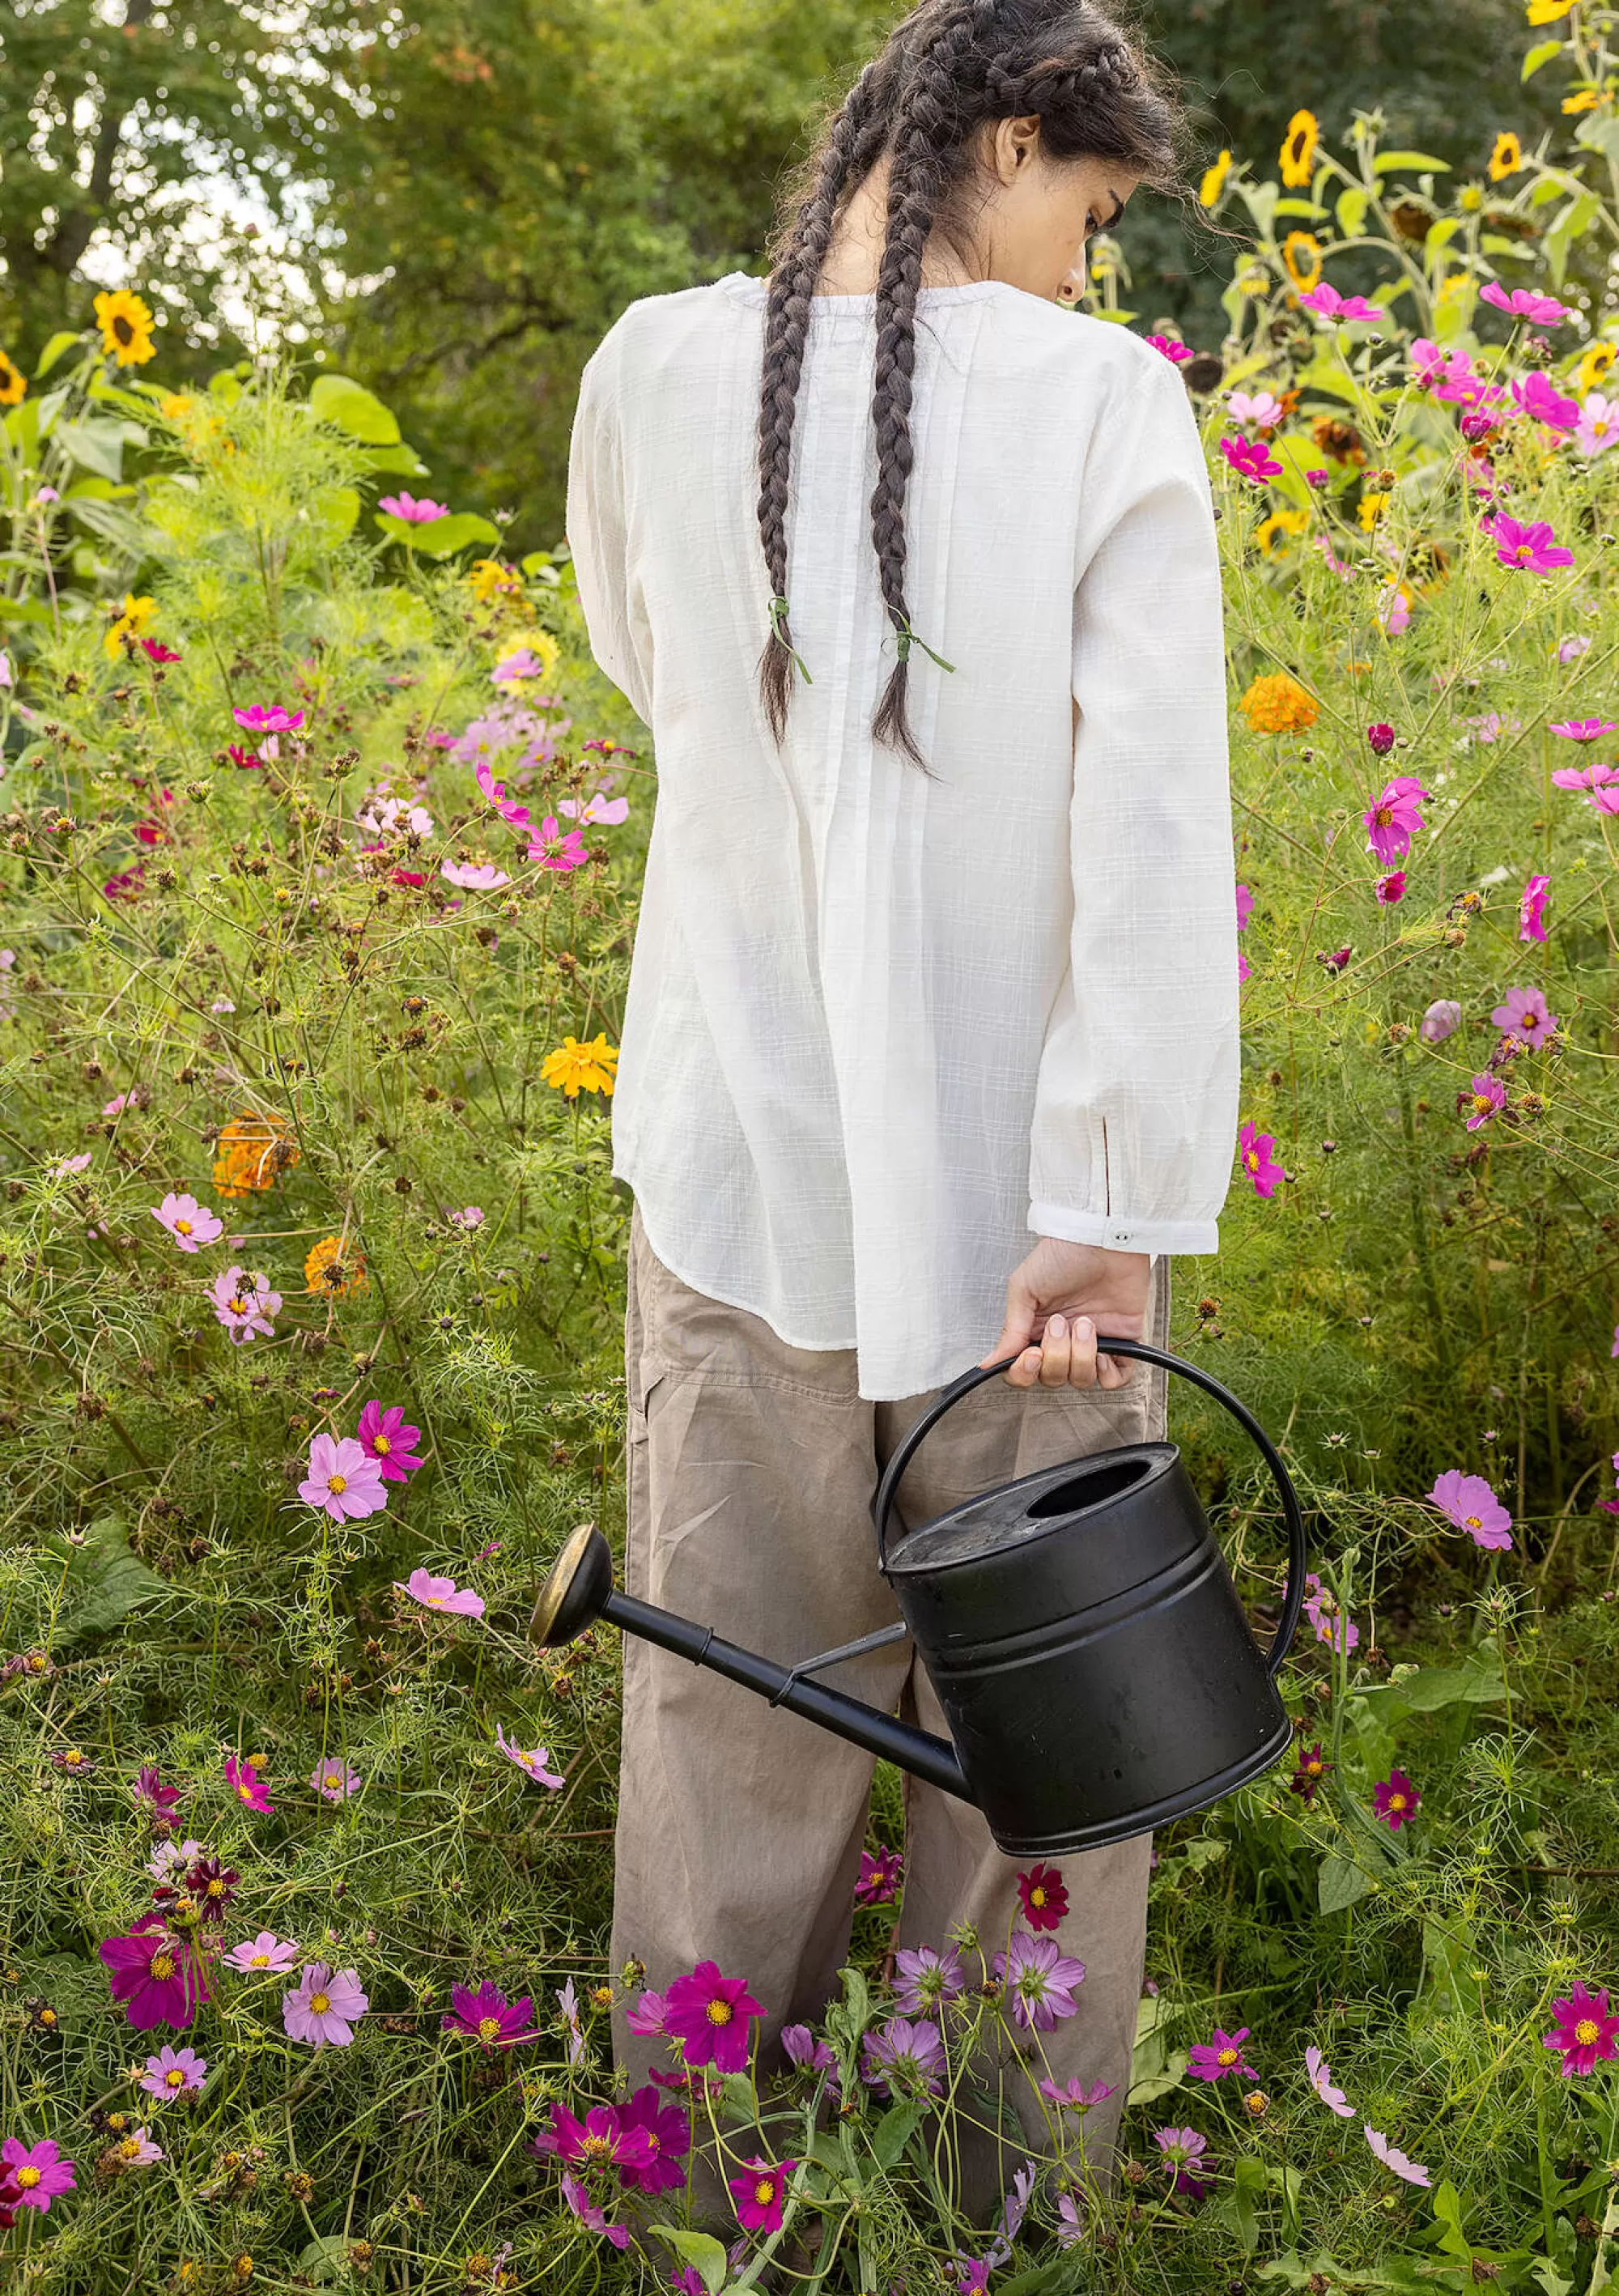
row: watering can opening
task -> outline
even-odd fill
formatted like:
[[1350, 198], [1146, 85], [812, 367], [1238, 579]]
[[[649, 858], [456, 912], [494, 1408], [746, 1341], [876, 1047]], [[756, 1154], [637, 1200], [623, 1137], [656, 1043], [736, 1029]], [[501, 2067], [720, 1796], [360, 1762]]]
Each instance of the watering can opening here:
[[920, 1570], [931, 1571], [972, 1562], [994, 1552], [1057, 1535], [1081, 1537], [1102, 1518], [1104, 1510], [1128, 1493], [1145, 1496], [1151, 1483], [1169, 1472], [1177, 1455], [1173, 1444], [1144, 1442], [1043, 1469], [984, 1494], [905, 1533], [883, 1561], [890, 1580]]

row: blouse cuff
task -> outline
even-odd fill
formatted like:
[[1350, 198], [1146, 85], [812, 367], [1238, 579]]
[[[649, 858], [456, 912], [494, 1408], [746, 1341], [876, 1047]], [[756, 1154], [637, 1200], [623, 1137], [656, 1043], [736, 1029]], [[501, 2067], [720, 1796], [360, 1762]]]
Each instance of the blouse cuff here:
[[1175, 1221], [1078, 1211], [1047, 1203], [1034, 1202], [1029, 1206], [1028, 1229], [1039, 1235], [1105, 1249], [1162, 1254], [1212, 1255], [1217, 1250], [1218, 1224], [1214, 1220]]

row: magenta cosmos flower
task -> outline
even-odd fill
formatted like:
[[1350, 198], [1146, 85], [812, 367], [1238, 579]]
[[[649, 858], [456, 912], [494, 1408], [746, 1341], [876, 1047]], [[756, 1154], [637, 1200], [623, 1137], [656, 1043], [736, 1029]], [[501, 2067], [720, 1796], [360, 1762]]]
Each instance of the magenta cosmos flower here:
[[1557, 2021], [1552, 2030], [1543, 2036], [1543, 2046], [1563, 2052], [1563, 2061], [1558, 2069], [1564, 2078], [1590, 2073], [1599, 2059], [1615, 2058], [1615, 2035], [1619, 2035], [1619, 2015], [1609, 2014], [1607, 1988], [1590, 1993], [1582, 1982], [1576, 1983], [1571, 1996], [1555, 2000], [1551, 2006]]
[[1061, 2087], [1048, 2077], [1039, 2082], [1040, 2092], [1060, 2111], [1070, 2111], [1082, 2115], [1116, 2092], [1114, 2086], [1099, 2082], [1088, 2086], [1076, 2076]]
[[487, 2052], [537, 2040], [539, 2033], [530, 2021], [533, 2009], [532, 1997], [524, 1996], [511, 2003], [499, 1988], [486, 1980], [475, 1990], [457, 1983], [452, 1986], [453, 2010], [441, 2017], [441, 2030], [458, 2032], [478, 2041]]
[[1204, 2182], [1189, 2172], [1206, 2150], [1207, 2139], [1190, 2127], [1173, 2128], [1161, 2128], [1154, 2133], [1154, 2143], [1158, 2146], [1165, 2167], [1172, 2171], [1171, 2193], [1184, 2193], [1196, 2201], [1202, 2198], [1206, 2189]]
[[1498, 1078], [1482, 1071], [1472, 1076], [1468, 1093], [1460, 1096], [1462, 1103], [1469, 1108], [1466, 1128], [1470, 1131], [1477, 1129], [1493, 1119], [1507, 1103], [1508, 1094]]
[[165, 1817], [178, 1805], [181, 1796], [180, 1789], [162, 1784], [158, 1768], [152, 1765], [143, 1765], [138, 1770], [134, 1791], [137, 1806], [147, 1808], [154, 1816]]
[[152, 1217], [169, 1232], [182, 1250], [192, 1252], [215, 1241], [223, 1232], [223, 1222], [210, 1210], [200, 1204], [191, 1194], [169, 1193], [159, 1206], [151, 1208]]
[[1324, 1587], [1318, 1574], [1312, 1572], [1306, 1575], [1303, 1608], [1319, 1641], [1329, 1643], [1335, 1650], [1342, 1649], [1346, 1655], [1359, 1644], [1359, 1628], [1343, 1614], [1336, 1595]]
[[333, 1803], [341, 1802], [361, 1789], [363, 1782], [360, 1773], [342, 1759], [317, 1763], [307, 1782], [322, 1797]]
[[446, 1614], [478, 1618], [484, 1615], [486, 1606], [483, 1599], [470, 1588], [458, 1588], [451, 1578], [434, 1576], [420, 1566], [413, 1571], [407, 1583], [393, 1582], [394, 1589], [427, 1608]]
[[1312, 2046], [1305, 2050], [1305, 2065], [1312, 2087], [1323, 2103], [1339, 2118], [1353, 2118], [1354, 2109], [1348, 2103], [1344, 2091], [1332, 2084], [1330, 2069], [1319, 2047]]
[[650, 2194], [679, 2187], [685, 2183], [685, 2170], [678, 2164], [691, 2148], [692, 2128], [691, 2116], [675, 2104], [663, 2102], [656, 2087], [649, 2084], [636, 2090], [618, 2110], [620, 2127], [629, 2136], [638, 2132], [646, 2139], [647, 2160], [625, 2160], [618, 2164], [619, 2181], [626, 2189], [639, 2189]]
[[1062, 1954], [1052, 1940], [1014, 1930], [1006, 1952], [995, 1956], [993, 1969], [1007, 1986], [1014, 2022], [1027, 2028], [1046, 2030], [1077, 2012], [1075, 1990], [1086, 1976], [1083, 1962]]
[[565, 2161], [578, 2163], [586, 2172], [633, 2166], [638, 2169], [650, 2163], [652, 2149], [643, 2128], [627, 2124], [621, 2110], [610, 2104], [591, 2106], [582, 2121], [558, 2101], [551, 2101], [551, 2127], [537, 2133], [529, 2146], [537, 2155], [552, 2154]]
[[1383, 756], [1391, 751], [1397, 739], [1394, 726], [1382, 721], [1373, 724], [1367, 728], [1368, 743], [1375, 755]]
[[901, 1851], [880, 1846], [877, 1854], [862, 1851], [859, 1875], [854, 1890], [857, 1903], [873, 1906], [892, 1903], [903, 1882], [904, 1860]]
[[224, 1767], [225, 1778], [237, 1800], [246, 1808], [259, 1814], [271, 1814], [275, 1807], [269, 1798], [266, 1785], [253, 1762], [231, 1755], [225, 1759]]
[[564, 2172], [561, 2181], [562, 2193], [570, 2210], [585, 2226], [606, 2238], [617, 2250], [627, 2249], [631, 2236], [628, 2227], [609, 2223], [602, 2208], [593, 2202], [585, 2187], [577, 2178]]
[[1018, 1893], [1024, 1917], [1030, 1930], [1036, 1932], [1056, 1930], [1069, 1909], [1069, 1896], [1060, 1870], [1039, 1863], [1017, 1877]]
[[218, 1321], [225, 1327], [233, 1344], [240, 1345], [255, 1336], [274, 1337], [274, 1317], [281, 1312], [282, 1296], [271, 1288], [268, 1279], [261, 1273], [249, 1273], [235, 1265], [217, 1278], [209, 1292]]
[[417, 499], [403, 489], [399, 494], [380, 498], [379, 509], [406, 523], [413, 524], [433, 522], [447, 514], [447, 506], [425, 498]]
[[1345, 297], [1328, 283], [1324, 282], [1316, 288], [1297, 297], [1299, 304], [1330, 322], [1382, 321], [1386, 316], [1380, 307], [1360, 296]]
[[1558, 1016], [1548, 1010], [1544, 995], [1538, 988], [1509, 988], [1501, 1004], [1492, 1010], [1491, 1020], [1500, 1029], [1517, 1037], [1523, 1044], [1533, 1046], [1544, 1043], [1558, 1026]]
[[1545, 942], [1547, 936], [1544, 921], [1544, 912], [1550, 880], [1549, 875], [1537, 873], [1528, 877], [1519, 902], [1519, 940]]
[[582, 831], [576, 827], [564, 832], [555, 815], [546, 815], [533, 832], [527, 857], [548, 870], [568, 872], [584, 865], [588, 857]]
[[355, 1438], [336, 1439], [323, 1431], [312, 1439], [307, 1478], [298, 1485], [299, 1496], [311, 1505], [323, 1509], [336, 1521], [369, 1516], [387, 1508], [387, 1496], [380, 1466]]
[[1251, 1119], [1242, 1125], [1239, 1141], [1239, 1160], [1257, 1194], [1267, 1199], [1273, 1194], [1283, 1176], [1283, 1168], [1273, 1157], [1274, 1136], [1259, 1132]]
[[1534, 370], [1520, 380], [1515, 379], [1511, 386], [1512, 397], [1523, 412], [1549, 428], [1565, 432], [1574, 431], [1582, 417], [1579, 401], [1558, 391], [1544, 374]]
[[20, 2205], [47, 2213], [53, 2200], [75, 2188], [75, 2163], [63, 2158], [56, 2143], [47, 2139], [30, 2147], [14, 2136], [0, 2144], [0, 2154], [18, 2190]]
[[1231, 469], [1238, 475], [1256, 484], [1280, 474], [1283, 465], [1271, 455], [1263, 440], [1228, 436], [1221, 437], [1218, 447]]
[[1178, 365], [1190, 361], [1196, 355], [1193, 347], [1154, 332], [1145, 337], [1145, 340], [1173, 365]]
[[1508, 291], [1492, 280], [1480, 290], [1481, 299], [1515, 317], [1542, 326], [1555, 326], [1574, 316], [1572, 310], [1551, 297], [1522, 288]]
[[748, 2059], [748, 2019], [763, 2013], [762, 2005], [750, 1995], [746, 1980], [724, 1978], [715, 1962], [703, 1961], [691, 1972], [675, 1979], [667, 1988], [664, 1998], [665, 2031], [682, 2044], [683, 2062], [691, 2068], [712, 2063], [717, 2074], [742, 2071]]
[[422, 1431], [405, 1422], [403, 1406], [391, 1406], [385, 1410], [378, 1398], [367, 1401], [360, 1415], [356, 1433], [361, 1447], [375, 1461], [385, 1481], [405, 1481], [425, 1463], [414, 1454]]
[[149, 1914], [137, 1922], [130, 1932], [101, 1941], [97, 1953], [110, 1971], [111, 1999], [124, 2002], [129, 2024], [137, 2030], [149, 2030], [163, 2023], [182, 2030], [192, 2023], [197, 2007], [209, 1998], [204, 1971], [193, 1948], [169, 1936], [159, 1915]]
[[1386, 1780], [1377, 1784], [1374, 1791], [1374, 1802], [1377, 1813], [1395, 1832], [1413, 1820], [1421, 1800], [1419, 1792], [1404, 1774], [1396, 1767]]
[[863, 2082], [885, 2095], [895, 2092], [905, 2096], [939, 2094], [947, 2067], [939, 2027], [929, 2020], [912, 2021], [895, 2015], [879, 2030], [863, 2036], [861, 2073]]
[[1416, 802], [1432, 797], [1414, 776], [1400, 775], [1390, 780], [1361, 817], [1368, 832], [1369, 848], [1386, 866], [1408, 855], [1412, 832], [1426, 826]]
[[786, 2055], [794, 2065], [809, 2071], [833, 2070], [838, 2060], [826, 2044], [815, 2038], [808, 2026], [798, 2024], [784, 2027], [780, 2037]]
[[176, 2050], [170, 2045], [164, 2045], [159, 2052], [145, 2060], [145, 2070], [137, 2086], [163, 2103], [200, 2094], [205, 2084], [208, 2062], [188, 2047]]
[[565, 1783], [564, 1778], [549, 1768], [549, 1750], [542, 1744], [530, 1751], [522, 1750], [516, 1742], [506, 1739], [501, 1727], [497, 1723], [496, 1743], [507, 1759], [521, 1768], [531, 1780], [552, 1790], [561, 1789]]
[[370, 2005], [354, 1969], [333, 1971], [329, 1965], [319, 1963], [304, 1965], [300, 1986], [282, 1995], [283, 2028], [290, 2038], [321, 2047], [329, 2044], [342, 2046], [353, 2042], [353, 2028]]
[[745, 2230], [774, 2233], [781, 2229], [786, 2185], [798, 2162], [790, 2159], [775, 2165], [756, 2157], [747, 2161], [743, 2173], [727, 2180], [736, 2199], [738, 2224]]
[[961, 1997], [965, 1989], [965, 1980], [960, 1957], [954, 1947], [947, 1947], [943, 1955], [928, 1947], [899, 1950], [895, 1957], [896, 2007], [904, 2013], [935, 2013], [945, 2004]]
[[480, 791], [503, 818], [515, 828], [532, 828], [532, 816], [528, 809], [519, 802], [507, 797], [503, 784], [495, 780], [492, 767], [487, 759], [480, 759], [475, 769], [475, 779]]
[[1212, 2082], [1229, 2075], [1253, 2077], [1255, 2070], [1246, 2062], [1241, 2044], [1248, 2038], [1249, 2028], [1241, 2028], [1232, 2035], [1216, 2028], [1212, 2042], [1194, 2045], [1190, 2051], [1190, 2072], [1195, 2077]]
[[[1572, 718], [1549, 725], [1549, 729], [1553, 734], [1582, 743], [1592, 742], [1619, 729], [1619, 725], [1600, 717], [1590, 717], [1579, 719]], [[1563, 786], [1578, 785], [1564, 782]]]
[[1484, 529], [1494, 540], [1498, 562], [1508, 569], [1535, 573], [1550, 572], [1574, 563], [1573, 550], [1558, 544], [1552, 527], [1545, 521], [1522, 522], [1502, 510], [1483, 521]]
[[251, 1974], [263, 1970], [283, 1973], [297, 1964], [300, 1949], [296, 1940], [280, 1940], [274, 1933], [266, 1931], [258, 1934], [255, 1939], [239, 1943], [225, 1956], [227, 1964], [241, 1973]]
[[1439, 1476], [1427, 1496], [1453, 1525], [1469, 1533], [1478, 1546], [1487, 1549], [1509, 1550], [1513, 1544], [1509, 1530], [1511, 1517], [1484, 1478], [1454, 1468]]
[[1406, 888], [1406, 872], [1394, 871], [1379, 875], [1374, 888], [1376, 899], [1382, 905], [1390, 906], [1396, 904], [1403, 898]]
[[298, 731], [305, 723], [305, 711], [290, 712], [280, 705], [253, 705], [244, 709], [235, 709], [233, 713], [235, 724], [246, 730], [256, 734], [275, 734]]

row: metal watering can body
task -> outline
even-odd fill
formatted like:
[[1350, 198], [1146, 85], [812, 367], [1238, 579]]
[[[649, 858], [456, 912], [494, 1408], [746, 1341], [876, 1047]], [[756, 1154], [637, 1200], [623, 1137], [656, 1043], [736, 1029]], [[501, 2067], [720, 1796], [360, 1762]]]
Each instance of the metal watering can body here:
[[[978, 1806], [1002, 1850], [1020, 1857], [1069, 1853], [1140, 1835], [1217, 1800], [1269, 1768], [1288, 1747], [1292, 1730], [1273, 1681], [1298, 1623], [1307, 1559], [1302, 1512], [1286, 1468], [1255, 1419], [1213, 1375], [1140, 1341], [1098, 1337], [1099, 1349], [1174, 1370], [1215, 1396], [1258, 1442], [1280, 1488], [1289, 1534], [1289, 1570], [1280, 1623], [1269, 1653], [1257, 1646], [1177, 1446], [1165, 1441], [1118, 1447], [1004, 1484], [887, 1544], [893, 1496], [913, 1452], [953, 1403], [1017, 1359], [973, 1368], [945, 1388], [895, 1449], [873, 1497], [879, 1562], [904, 1623], [788, 1669], [722, 1640], [712, 1630], [614, 1590], [610, 1554], [598, 1529], [585, 1524], [570, 1537], [540, 1593], [530, 1630], [542, 1644], [566, 1644], [598, 1616], [722, 1674]], [[907, 1634], [913, 1638], [949, 1723], [949, 1743], [820, 1683], [818, 1673]]]

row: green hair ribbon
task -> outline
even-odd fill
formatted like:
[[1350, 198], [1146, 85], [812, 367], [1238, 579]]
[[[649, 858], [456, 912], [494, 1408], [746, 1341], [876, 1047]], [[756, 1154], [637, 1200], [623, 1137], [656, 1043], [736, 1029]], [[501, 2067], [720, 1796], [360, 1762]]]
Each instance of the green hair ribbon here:
[[956, 666], [948, 662], [915, 633], [907, 620], [900, 623], [896, 634], [896, 657], [901, 661], [906, 660], [913, 643], [946, 671], [953, 671]]
[[803, 676], [805, 683], [814, 683], [803, 658], [792, 645], [785, 627], [788, 611], [788, 600], [783, 594], [772, 597], [769, 605], [769, 615], [773, 636], [787, 647], [794, 662]]

